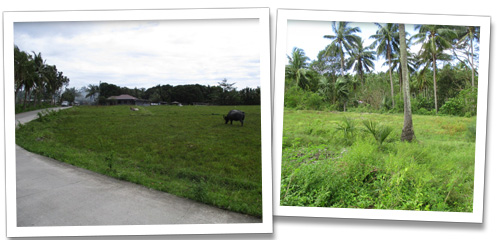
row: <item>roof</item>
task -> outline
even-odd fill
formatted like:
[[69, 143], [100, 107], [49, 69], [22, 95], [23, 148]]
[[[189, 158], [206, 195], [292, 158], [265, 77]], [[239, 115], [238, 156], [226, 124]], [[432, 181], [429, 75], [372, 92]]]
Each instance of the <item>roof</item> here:
[[111, 99], [118, 100], [138, 100], [138, 99], [130, 95], [126, 94], [121, 94], [123, 95], [116, 96], [112, 96], [107, 99], [113, 100]]

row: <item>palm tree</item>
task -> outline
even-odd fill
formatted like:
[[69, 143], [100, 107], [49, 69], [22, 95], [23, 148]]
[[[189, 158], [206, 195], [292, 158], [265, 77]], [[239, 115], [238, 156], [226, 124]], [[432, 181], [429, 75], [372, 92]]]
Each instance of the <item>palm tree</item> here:
[[304, 80], [307, 81], [307, 75], [306, 77], [307, 71], [306, 67], [307, 68], [309, 59], [305, 54], [304, 50], [296, 47], [294, 47], [292, 51], [292, 56], [286, 56], [288, 57], [289, 63], [286, 67], [285, 71], [286, 78], [291, 79], [294, 81], [296, 86], [303, 86], [308, 84], [300, 83], [304, 81]]
[[14, 73], [15, 77], [15, 98], [17, 102], [17, 96], [20, 90], [24, 87], [25, 97], [26, 99], [26, 86], [30, 86], [33, 79], [33, 70], [34, 72], [32, 57], [25, 52], [20, 50], [16, 45], [14, 51], [14, 65], [15, 69]]
[[[400, 91], [401, 95], [403, 90], [402, 87], [402, 70], [400, 62], [400, 54], [398, 53], [399, 54], [395, 54], [391, 57], [392, 65], [389, 67], [392, 68], [393, 73], [395, 70], [399, 75], [399, 79]], [[415, 54], [411, 53], [409, 48], [407, 48], [407, 58], [408, 70], [410, 75], [415, 72], [417, 71], [418, 67], [417, 63], [418, 59]], [[389, 60], [387, 60], [381, 65], [385, 66], [389, 66]]]
[[347, 103], [349, 100], [349, 85], [351, 82], [348, 76], [342, 76], [336, 81], [335, 86], [335, 93], [340, 101], [342, 101], [343, 105], [343, 109], [345, 113], [347, 107]]
[[465, 27], [459, 27], [456, 29], [458, 34], [458, 38], [456, 42], [456, 46], [453, 52], [457, 59], [463, 62], [458, 56], [455, 51], [455, 49], [466, 49], [467, 62], [469, 63], [471, 70], [471, 86], [474, 87], [475, 85], [475, 80], [474, 57], [474, 40], [479, 42], [480, 36], [479, 27], [471, 26]]
[[347, 61], [347, 69], [354, 68], [360, 78], [361, 82], [364, 83], [364, 71], [369, 72], [374, 69], [375, 66], [373, 61], [375, 60], [375, 52], [369, 47], [364, 47], [362, 39], [358, 39], [355, 46], [349, 54], [350, 55]]
[[[35, 92], [35, 97], [36, 99], [36, 94], [40, 94], [44, 89], [47, 83], [49, 82], [48, 79], [47, 71], [45, 62], [42, 57], [41, 53], [36, 54], [33, 50], [33, 55], [34, 55], [33, 59], [35, 68], [35, 74], [36, 72], [33, 88], [30, 92]], [[36, 100], [35, 98], [35, 102], [36, 104]]]
[[331, 39], [332, 43], [327, 47], [327, 52], [331, 52], [335, 55], [340, 56], [341, 65], [341, 75], [344, 76], [344, 69], [345, 63], [344, 56], [345, 52], [349, 52], [353, 49], [355, 44], [361, 38], [354, 33], [361, 32], [360, 27], [355, 27], [353, 28], [348, 26], [349, 22], [338, 22], [332, 21], [332, 29], [335, 35], [325, 35], [324, 38]]
[[452, 47], [451, 39], [457, 34], [453, 30], [446, 26], [440, 25], [418, 25], [414, 27], [420, 31], [411, 38], [416, 39], [415, 43], [418, 44], [423, 43], [419, 54], [423, 59], [431, 59], [433, 67], [434, 94], [435, 110], [437, 115], [438, 110], [437, 89], [436, 78], [437, 70], [437, 66], [436, 62], [438, 59], [438, 55], [447, 49]]
[[90, 97], [91, 101], [95, 101], [95, 97], [99, 92], [99, 87], [100, 86], [96, 85], [89, 84], [88, 87], [88, 94], [84, 97], [86, 98]]
[[[382, 54], [389, 62], [389, 66], [392, 66], [392, 57], [394, 53], [399, 51], [398, 28], [397, 24], [389, 23], [382, 25], [378, 23], [375, 23], [379, 28], [374, 35], [369, 37], [375, 40], [370, 47], [375, 48], [376, 46], [376, 52], [379, 58]], [[391, 91], [392, 107], [394, 108], [395, 103], [394, 100], [394, 88], [392, 76], [392, 69], [393, 68], [389, 67], [389, 75], [390, 79]]]
[[323, 76], [321, 76], [318, 83], [319, 87], [318, 91], [321, 96], [325, 97], [325, 100], [330, 101], [333, 105], [335, 102], [335, 91], [334, 84], [325, 77]]
[[415, 138], [412, 121], [411, 102], [410, 97], [409, 80], [409, 76], [407, 58], [406, 39], [405, 24], [399, 24], [399, 37], [401, 46], [400, 50], [403, 81], [404, 105], [404, 122], [401, 137], [401, 141], [406, 141], [411, 142]]

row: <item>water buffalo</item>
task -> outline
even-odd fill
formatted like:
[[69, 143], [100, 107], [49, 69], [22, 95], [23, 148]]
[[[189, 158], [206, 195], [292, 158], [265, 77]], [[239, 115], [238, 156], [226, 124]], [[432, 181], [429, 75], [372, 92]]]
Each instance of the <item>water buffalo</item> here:
[[222, 117], [224, 118], [226, 122], [224, 123], [226, 124], [230, 121], [231, 121], [231, 125], [233, 121], [239, 121], [241, 122], [241, 126], [243, 126], [243, 124], [245, 116], [245, 112], [243, 112], [239, 110], [230, 110], [227, 115]]

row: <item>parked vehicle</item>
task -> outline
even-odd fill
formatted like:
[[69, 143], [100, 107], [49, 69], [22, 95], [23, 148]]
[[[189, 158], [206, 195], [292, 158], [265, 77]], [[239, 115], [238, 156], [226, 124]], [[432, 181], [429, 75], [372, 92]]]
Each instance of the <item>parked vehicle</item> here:
[[66, 107], [69, 106], [69, 102], [67, 101], [63, 101], [61, 104], [62, 107]]

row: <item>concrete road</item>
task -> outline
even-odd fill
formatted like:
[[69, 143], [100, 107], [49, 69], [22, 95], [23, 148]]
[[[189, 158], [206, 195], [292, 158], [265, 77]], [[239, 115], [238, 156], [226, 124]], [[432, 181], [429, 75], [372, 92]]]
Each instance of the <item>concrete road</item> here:
[[[224, 210], [154, 190], [128, 182], [118, 180], [29, 152], [16, 145], [17, 215], [17, 227], [38, 226], [78, 226], [101, 225], [143, 225], [166, 224], [197, 224], [220, 223], [257, 223], [263, 220], [245, 215]], [[37, 117], [37, 111], [16, 115], [16, 122], [24, 123]]]
[[72, 107], [56, 107], [54, 108], [44, 109], [27, 112], [18, 114], [15, 115], [15, 119], [16, 125], [20, 123], [25, 123], [30, 121], [38, 117], [38, 113], [43, 111], [46, 110], [58, 110], [70, 108]]

